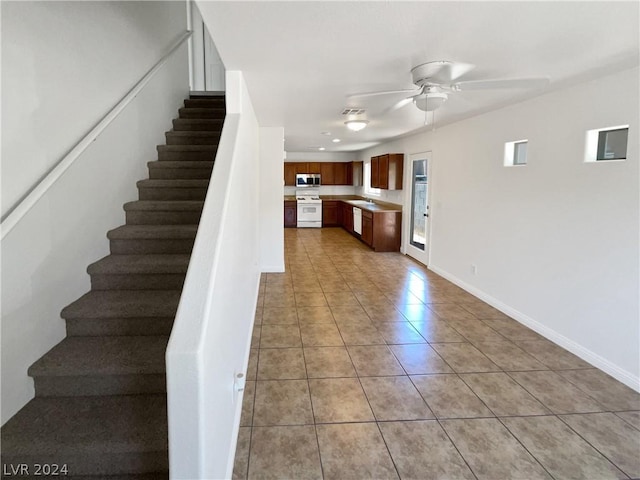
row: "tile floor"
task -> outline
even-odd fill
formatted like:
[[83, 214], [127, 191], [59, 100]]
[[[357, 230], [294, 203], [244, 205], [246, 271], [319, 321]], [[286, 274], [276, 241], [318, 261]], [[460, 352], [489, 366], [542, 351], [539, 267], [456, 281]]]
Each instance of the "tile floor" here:
[[376, 479], [534, 479], [543, 478], [600, 480], [640, 477], [640, 395], [617, 381], [404, 256], [373, 252], [341, 229], [285, 229], [286, 274], [265, 274], [261, 285], [233, 478], [305, 479], [309, 478]]

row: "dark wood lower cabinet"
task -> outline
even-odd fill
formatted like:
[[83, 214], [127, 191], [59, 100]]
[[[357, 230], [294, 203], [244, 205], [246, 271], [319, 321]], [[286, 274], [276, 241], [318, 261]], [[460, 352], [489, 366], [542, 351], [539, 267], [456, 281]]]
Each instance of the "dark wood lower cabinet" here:
[[362, 229], [361, 240], [366, 244], [373, 247], [373, 213], [363, 210], [362, 213]]
[[330, 227], [339, 226], [338, 216], [338, 210], [340, 202], [331, 200], [324, 200], [322, 203], [322, 227]]
[[284, 227], [297, 227], [297, 201], [284, 201]]
[[349, 204], [344, 202], [340, 202], [342, 211], [342, 221], [341, 225], [348, 233], [353, 233], [353, 206]]

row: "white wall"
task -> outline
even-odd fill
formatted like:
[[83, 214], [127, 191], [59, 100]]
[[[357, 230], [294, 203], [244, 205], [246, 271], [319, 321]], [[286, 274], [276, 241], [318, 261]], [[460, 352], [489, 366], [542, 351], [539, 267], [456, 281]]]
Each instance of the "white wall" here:
[[283, 197], [284, 191], [283, 182], [284, 168], [283, 164], [284, 152], [283, 144], [284, 132], [283, 127], [260, 127], [260, 161], [259, 166], [260, 212], [259, 216], [260, 228], [260, 264], [262, 272], [284, 272], [284, 232], [282, 224], [283, 218]]
[[[147, 176], [146, 162], [156, 158], [155, 146], [164, 142], [164, 131], [169, 130], [178, 108], [188, 91], [187, 53], [185, 44], [119, 116], [2, 241], [2, 424], [34, 396], [33, 383], [26, 368], [65, 336], [65, 326], [59, 311], [90, 288], [86, 267], [108, 253], [107, 231], [124, 223], [123, 203], [137, 198], [136, 181]], [[2, 113], [3, 117], [2, 174], [3, 212], [89, 130], [147, 71], [186, 28], [183, 2], [106, 3], [2, 2]]]
[[171, 478], [189, 479], [198, 478], [231, 478], [242, 403], [242, 394], [234, 391], [234, 378], [239, 373], [246, 373], [260, 277], [260, 199], [259, 188], [260, 130], [241, 71], [228, 71], [226, 80], [227, 90], [227, 113], [214, 169], [176, 318], [167, 350], [167, 375], [169, 422], [169, 453]]
[[[640, 389], [639, 254], [639, 170], [638, 163], [639, 79], [637, 67], [441, 128], [435, 131], [398, 140], [366, 151], [366, 157], [392, 151], [410, 153], [432, 151], [432, 245], [431, 268], [464, 287], [634, 388]], [[629, 123], [628, 159], [623, 162], [583, 163], [586, 130]], [[527, 167], [503, 167], [503, 143], [524, 138], [529, 140]], [[471, 275], [471, 263], [478, 267], [477, 275]]]

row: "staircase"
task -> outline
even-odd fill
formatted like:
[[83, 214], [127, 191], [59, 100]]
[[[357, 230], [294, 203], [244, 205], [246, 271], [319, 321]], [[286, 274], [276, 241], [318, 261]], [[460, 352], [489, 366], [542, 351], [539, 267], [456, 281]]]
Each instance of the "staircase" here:
[[168, 477], [168, 456], [165, 363], [165, 352], [179, 300], [206, 193], [225, 114], [224, 96], [191, 96], [179, 111], [179, 118], [173, 120], [173, 130], [166, 133], [166, 145], [157, 146], [159, 160], [148, 163], [149, 179], [138, 181], [139, 200], [125, 204], [126, 224], [108, 232], [111, 254], [88, 267], [92, 290], [62, 310], [67, 327], [67, 337], [32, 365], [28, 372], [35, 382], [35, 397], [1, 429], [3, 477], [8, 477], [21, 464], [26, 464], [30, 475], [36, 477], [35, 464], [63, 466], [69, 478], [155, 479]]

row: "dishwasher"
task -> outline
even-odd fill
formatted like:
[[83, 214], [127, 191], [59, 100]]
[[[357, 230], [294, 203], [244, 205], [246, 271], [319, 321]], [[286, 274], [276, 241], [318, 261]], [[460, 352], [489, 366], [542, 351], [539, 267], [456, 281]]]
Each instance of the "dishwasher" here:
[[363, 234], [362, 233], [362, 212], [361, 208], [353, 207], [353, 231], [359, 235]]

